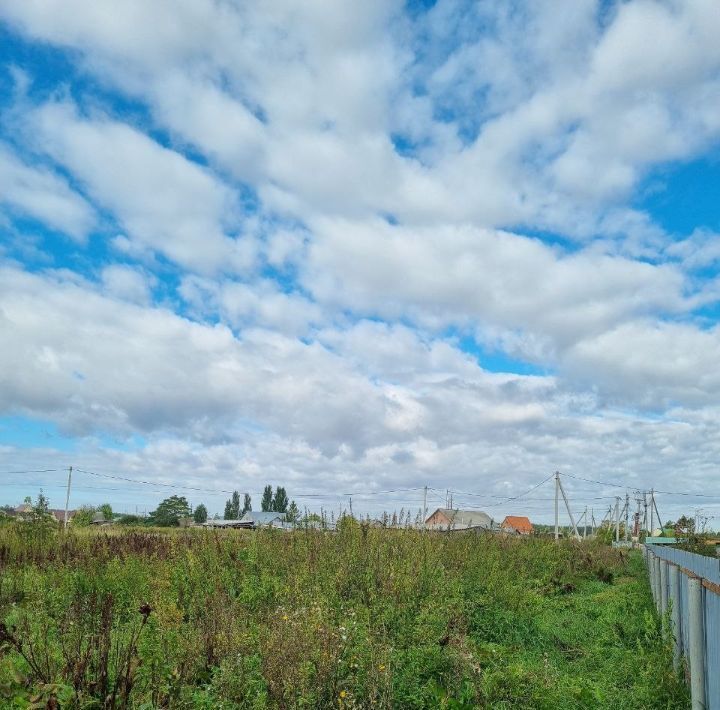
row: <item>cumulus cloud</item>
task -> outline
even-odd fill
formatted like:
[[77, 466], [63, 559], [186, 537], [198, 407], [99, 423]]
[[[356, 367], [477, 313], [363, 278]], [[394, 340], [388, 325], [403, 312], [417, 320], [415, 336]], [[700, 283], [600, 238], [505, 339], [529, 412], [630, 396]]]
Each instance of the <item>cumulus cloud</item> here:
[[32, 217], [80, 241], [85, 240], [96, 221], [93, 209], [83, 197], [73, 190], [63, 178], [47, 168], [28, 165], [20, 160], [8, 147], [0, 143], [0, 204], [6, 207]]
[[[427, 10], [410, 12], [400, 1], [227, 3], [210, 0], [99, 2], [0, 0], [0, 19], [25, 41], [60, 50], [76, 72], [49, 88], [26, 67], [21, 91], [4, 103], [0, 124], [0, 227], [16, 234], [25, 215], [76, 240], [52, 273], [6, 264], [0, 279], [0, 363], [0, 411], [53, 421], [86, 446], [82, 454], [99, 465], [137, 472], [149, 467], [168, 480], [276, 479], [319, 488], [408, 485], [422, 479], [511, 494], [534, 482], [538, 471], [616, 472], [629, 485], [662, 471], [682, 470], [692, 486], [716, 456], [718, 331], [710, 308], [720, 300], [717, 239], [712, 226], [699, 224], [691, 235], [671, 235], [635, 203], [635, 193], [653, 166], [692, 159], [720, 143], [720, 16], [713, 0], [607, 2], [576, 0], [558, 16], [557, 3], [440, 0]], [[537, 376], [486, 371], [494, 352], [536, 366]], [[136, 451], [112, 451], [91, 437], [146, 438]], [[31, 246], [38, 254], [52, 242], [39, 235]], [[83, 246], [94, 229], [107, 243]]]

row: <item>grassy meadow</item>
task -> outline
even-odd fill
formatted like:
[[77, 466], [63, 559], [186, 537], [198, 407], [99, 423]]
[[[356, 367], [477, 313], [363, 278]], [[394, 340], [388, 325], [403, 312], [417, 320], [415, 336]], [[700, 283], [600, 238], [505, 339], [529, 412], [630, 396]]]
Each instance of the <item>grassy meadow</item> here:
[[347, 523], [336, 533], [319, 532], [168, 530], [81, 531], [65, 533], [14, 522], [0, 529], [0, 708], [390, 708], [689, 708], [687, 691], [672, 671], [670, 651], [655, 620], [640, 556], [596, 544], [499, 538], [485, 535], [374, 529]]

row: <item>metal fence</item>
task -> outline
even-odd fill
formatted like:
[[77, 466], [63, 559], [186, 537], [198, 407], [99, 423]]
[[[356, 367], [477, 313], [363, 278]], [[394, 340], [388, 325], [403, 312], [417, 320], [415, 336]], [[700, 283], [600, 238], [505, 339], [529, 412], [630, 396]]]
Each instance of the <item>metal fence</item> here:
[[[676, 669], [680, 670], [685, 658], [685, 669], [689, 675], [693, 709], [720, 710], [720, 559], [700, 555], [675, 548], [651, 544], [645, 546], [645, 559], [648, 569], [653, 597], [668, 632], [672, 633], [674, 640], [674, 661]], [[669, 608], [670, 618], [664, 621]]]

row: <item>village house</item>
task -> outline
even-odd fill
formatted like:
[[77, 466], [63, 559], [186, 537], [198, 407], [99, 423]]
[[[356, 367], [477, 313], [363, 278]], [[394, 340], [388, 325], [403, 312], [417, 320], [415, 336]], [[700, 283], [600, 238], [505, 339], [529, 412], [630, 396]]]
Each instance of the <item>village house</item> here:
[[494, 527], [493, 519], [488, 515], [482, 511], [439, 508], [426, 519], [425, 524], [428, 529], [445, 530], [458, 530], [476, 528], [490, 530]]
[[533, 531], [533, 525], [527, 517], [523, 516], [506, 516], [500, 526], [503, 531], [516, 533], [522, 535], [530, 535]]
[[233, 520], [226, 520], [222, 519], [205, 521], [205, 527], [222, 528], [255, 529], [259, 527], [275, 527], [282, 528], [286, 527], [285, 520], [285, 513], [277, 512], [268, 512], [264, 511], [258, 512], [248, 511], [241, 519]]

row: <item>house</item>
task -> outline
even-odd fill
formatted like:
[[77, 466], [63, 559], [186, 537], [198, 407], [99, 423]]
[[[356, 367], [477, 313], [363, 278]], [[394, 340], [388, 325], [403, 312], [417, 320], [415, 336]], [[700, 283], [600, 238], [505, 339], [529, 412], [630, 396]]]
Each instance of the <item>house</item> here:
[[483, 511], [450, 509], [446, 508], [439, 508], [429, 516], [425, 522], [426, 527], [430, 529], [443, 530], [458, 530], [476, 528], [490, 530], [494, 527], [493, 519]]
[[273, 512], [256, 512], [248, 511], [241, 519], [231, 520], [209, 520], [205, 523], [205, 527], [216, 528], [255, 529], [259, 527], [272, 527], [283, 528], [288, 526], [285, 522], [285, 513]]
[[[65, 509], [50, 509], [49, 512], [55, 519], [55, 520], [61, 524], [64, 524], [65, 520]], [[71, 522], [76, 512], [75, 510], [68, 510], [68, 524]]]
[[[17, 518], [24, 519], [31, 517], [34, 512], [34, 507], [30, 504], [25, 503], [15, 508], [15, 514]], [[57, 522], [63, 525], [65, 520], [65, 509], [49, 509], [48, 514]], [[68, 523], [70, 523], [76, 512], [75, 510], [68, 510]]]
[[249, 523], [253, 529], [260, 527], [285, 527], [285, 513], [280, 512], [264, 511], [259, 512], [247, 511], [240, 522]]
[[530, 535], [533, 531], [533, 525], [527, 517], [523, 516], [506, 516], [500, 526], [502, 530], [516, 533], [522, 535]]

